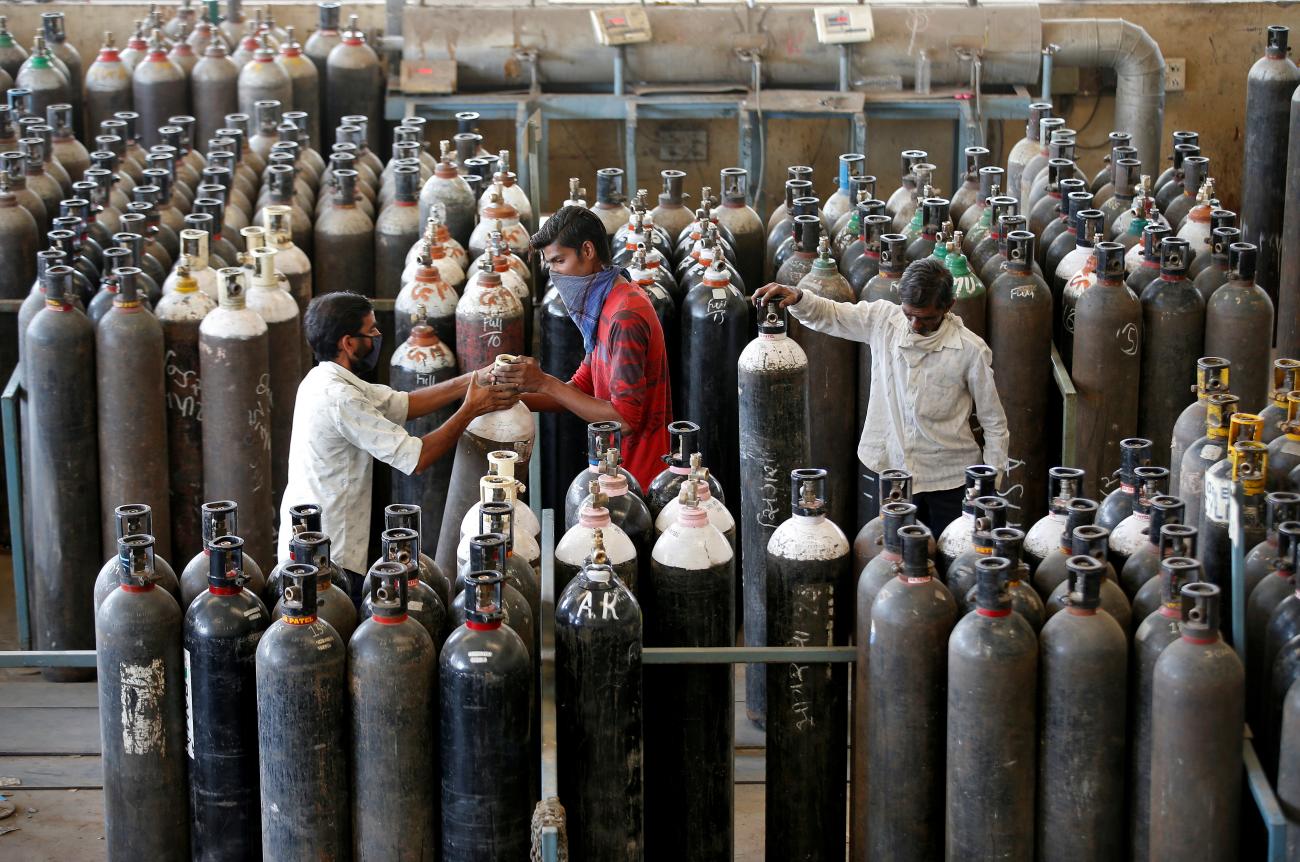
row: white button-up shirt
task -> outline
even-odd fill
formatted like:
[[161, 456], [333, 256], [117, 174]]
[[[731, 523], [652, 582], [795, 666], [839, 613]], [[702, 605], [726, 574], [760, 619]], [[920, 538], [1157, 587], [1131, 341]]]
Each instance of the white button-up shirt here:
[[[869, 344], [872, 358], [871, 394], [857, 457], [869, 470], [903, 469], [912, 473], [914, 493], [952, 489], [964, 484], [964, 468], [981, 462], [1005, 470], [1008, 450], [1008, 432], [1005, 414], [995, 387], [989, 347], [965, 326], [957, 315], [949, 314], [935, 333], [925, 336], [914, 333], [900, 306], [887, 300], [851, 303], [831, 301], [805, 290], [799, 303], [789, 307], [794, 317], [812, 330]], [[973, 406], [984, 435], [983, 459], [968, 422]]]
[[366, 573], [372, 498], [373, 458], [409, 474], [414, 472], [420, 457], [422, 442], [401, 427], [408, 415], [409, 394], [363, 380], [334, 362], [321, 363], [307, 373], [297, 391], [289, 457], [287, 486], [282, 500], [277, 558], [289, 560], [289, 506], [312, 503], [322, 506], [322, 531], [331, 538], [331, 558], [337, 566], [359, 573]]

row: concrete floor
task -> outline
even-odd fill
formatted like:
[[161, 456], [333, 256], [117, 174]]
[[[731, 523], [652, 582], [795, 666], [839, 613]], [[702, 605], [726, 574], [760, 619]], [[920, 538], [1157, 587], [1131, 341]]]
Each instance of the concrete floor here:
[[[101, 862], [105, 857], [103, 841], [103, 801], [98, 754], [88, 753], [98, 748], [94, 684], [45, 684], [36, 670], [0, 670], [0, 798], [13, 804], [15, 813], [0, 817], [0, 862]], [[764, 784], [763, 735], [743, 718], [743, 705], [738, 706], [735, 812], [735, 859], [757, 862], [763, 858]], [[18, 649], [10, 556], [0, 554], [0, 650]], [[549, 766], [543, 792], [553, 793], [553, 701], [548, 697], [546, 738], [550, 743], [543, 755]], [[90, 741], [79, 755], [62, 753], [79, 746], [68, 741], [79, 734], [54, 730], [63, 723]], [[737, 697], [743, 697], [743, 672], [737, 667]], [[543, 653], [548, 665], [553, 655], [549, 649]]]

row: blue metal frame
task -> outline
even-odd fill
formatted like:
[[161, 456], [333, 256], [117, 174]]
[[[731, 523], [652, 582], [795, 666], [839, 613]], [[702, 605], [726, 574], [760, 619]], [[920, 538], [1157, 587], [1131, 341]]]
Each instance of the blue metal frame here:
[[30, 627], [27, 582], [27, 558], [26, 535], [24, 531], [24, 497], [21, 453], [23, 443], [21, 439], [19, 401], [26, 398], [22, 366], [19, 362], [7, 383], [0, 398], [0, 422], [2, 420], [6, 477], [6, 491], [8, 500], [16, 613], [19, 645], [24, 650], [30, 649], [32, 642]]

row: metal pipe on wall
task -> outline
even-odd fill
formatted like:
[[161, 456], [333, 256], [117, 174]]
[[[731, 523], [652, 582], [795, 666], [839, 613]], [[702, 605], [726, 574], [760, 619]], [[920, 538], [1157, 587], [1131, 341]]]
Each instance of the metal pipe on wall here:
[[1041, 21], [1042, 42], [1059, 46], [1054, 57], [1055, 64], [1064, 66], [1113, 68], [1117, 74], [1114, 128], [1129, 132], [1146, 172], [1156, 171], [1159, 163], [1159, 151], [1163, 125], [1165, 85], [1164, 59], [1159, 47], [1144, 28], [1122, 19], [1050, 19]]

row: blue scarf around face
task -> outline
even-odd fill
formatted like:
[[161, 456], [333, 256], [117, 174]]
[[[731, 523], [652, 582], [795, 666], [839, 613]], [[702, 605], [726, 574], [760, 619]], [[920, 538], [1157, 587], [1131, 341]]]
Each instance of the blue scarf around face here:
[[558, 291], [572, 320], [582, 333], [585, 351], [589, 353], [594, 349], [601, 312], [609, 293], [619, 276], [628, 277], [626, 269], [606, 265], [602, 270], [587, 276], [574, 276], [551, 273], [550, 282]]

